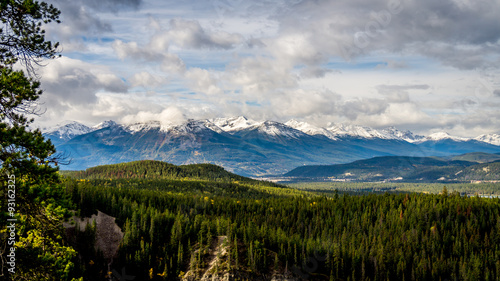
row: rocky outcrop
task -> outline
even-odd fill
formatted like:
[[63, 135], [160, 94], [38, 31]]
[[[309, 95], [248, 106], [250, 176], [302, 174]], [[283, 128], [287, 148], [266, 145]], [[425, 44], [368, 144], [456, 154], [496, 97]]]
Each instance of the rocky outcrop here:
[[[204, 259], [206, 267], [195, 270], [191, 269], [187, 272], [184, 275], [181, 279], [183, 281], [231, 281], [241, 280], [254, 281], [260, 280], [285, 281], [298, 281], [300, 279], [293, 276], [287, 272], [283, 274], [276, 272], [270, 274], [256, 273], [249, 272], [245, 270], [227, 270], [229, 262], [229, 250], [230, 252], [229, 244], [226, 236], [219, 236], [213, 240], [208, 251], [208, 256]], [[193, 256], [198, 253], [199, 249], [193, 253]], [[192, 263], [189, 268], [193, 268]]]
[[87, 225], [92, 225], [95, 221], [96, 227], [96, 238], [95, 245], [96, 249], [102, 252], [105, 259], [110, 260], [115, 256], [118, 250], [119, 246], [124, 234], [119, 226], [115, 222], [115, 218], [104, 213], [99, 210], [97, 215], [93, 215], [89, 218], [80, 218], [75, 216], [71, 219], [73, 219], [74, 223], [64, 223], [64, 226], [67, 230], [67, 232], [78, 228], [78, 231], [85, 231]]

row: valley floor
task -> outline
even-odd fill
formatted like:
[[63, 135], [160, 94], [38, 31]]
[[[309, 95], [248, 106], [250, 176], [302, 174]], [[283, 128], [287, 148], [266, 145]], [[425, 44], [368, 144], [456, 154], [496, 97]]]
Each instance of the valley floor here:
[[315, 192], [322, 194], [332, 195], [336, 192], [353, 194], [394, 192], [395, 193], [411, 193], [413, 192], [429, 194], [438, 194], [442, 193], [444, 188], [450, 193], [457, 192], [463, 196], [477, 196], [494, 198], [500, 196], [500, 183], [483, 182], [481, 183], [453, 183], [449, 184], [439, 183], [404, 183], [358, 182], [334, 182], [330, 181], [312, 182], [289, 182], [277, 181], [296, 189], [301, 190]]

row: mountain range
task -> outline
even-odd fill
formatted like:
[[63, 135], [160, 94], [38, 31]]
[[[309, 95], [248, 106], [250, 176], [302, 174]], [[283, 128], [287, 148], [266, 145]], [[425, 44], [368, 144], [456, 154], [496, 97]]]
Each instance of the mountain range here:
[[334, 124], [326, 128], [317, 127], [307, 123], [294, 120], [283, 123], [272, 121], [253, 121], [239, 115], [239, 117], [196, 120], [187, 120], [178, 124], [161, 121], [153, 121], [130, 124], [119, 124], [113, 121], [106, 121], [91, 127], [75, 122], [67, 122], [54, 127], [42, 129], [43, 134], [53, 142], [58, 151], [68, 156], [71, 163], [61, 168], [67, 170], [79, 170], [98, 165], [148, 159], [165, 161], [175, 164], [210, 163], [219, 165], [240, 175], [253, 176], [272, 174], [282, 174], [302, 165], [324, 165], [345, 163], [380, 156], [443, 156], [473, 152], [500, 153], [500, 134], [483, 135], [472, 139], [451, 136], [446, 133], [438, 133], [427, 136], [416, 135], [409, 131], [401, 131], [393, 127], [380, 130], [368, 127], [354, 125]]

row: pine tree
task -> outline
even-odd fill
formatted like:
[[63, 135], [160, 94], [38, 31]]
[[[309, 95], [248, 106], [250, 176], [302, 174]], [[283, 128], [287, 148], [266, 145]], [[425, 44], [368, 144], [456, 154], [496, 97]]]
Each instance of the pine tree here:
[[235, 268], [237, 271], [239, 268], [239, 260], [238, 243], [236, 238], [235, 236], [234, 242], [234, 246], [233, 250], [234, 252]]
[[[58, 158], [54, 147], [50, 141], [44, 139], [40, 130], [32, 130], [28, 127], [34, 120], [28, 116], [40, 114], [36, 103], [42, 93], [41, 86], [37, 76], [35, 67], [39, 65], [41, 60], [55, 58], [58, 53], [58, 45], [46, 40], [43, 25], [52, 21], [59, 22], [59, 10], [53, 6], [43, 2], [27, 0], [0, 1], [0, 166], [0, 175], [1, 195], [5, 194], [11, 180], [15, 177], [17, 213], [19, 217], [17, 230], [19, 258], [15, 274], [10, 278], [18, 280], [67, 280], [74, 265], [71, 260], [77, 253], [70, 247], [64, 246], [60, 225], [69, 203], [64, 197], [57, 172]], [[5, 205], [6, 200], [2, 199], [0, 205], [2, 212], [7, 209]], [[22, 66], [24, 70], [13, 70], [16, 62]], [[5, 220], [2, 220], [0, 227], [4, 229]], [[3, 235], [0, 242], [4, 245]]]
[[182, 264], [183, 258], [183, 247], [180, 241], [179, 240], [177, 255], [177, 263], [178, 267]]

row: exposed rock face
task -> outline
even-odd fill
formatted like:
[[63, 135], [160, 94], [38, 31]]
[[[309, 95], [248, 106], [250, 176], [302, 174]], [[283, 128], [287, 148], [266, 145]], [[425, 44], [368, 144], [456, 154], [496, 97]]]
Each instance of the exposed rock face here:
[[[228, 248], [224, 243], [228, 237], [225, 236], [219, 236], [216, 240], [212, 241], [212, 244], [209, 250], [208, 267], [206, 268], [199, 269], [195, 271], [191, 269], [186, 273], [182, 279], [184, 281], [188, 281], [201, 280], [205, 281], [212, 280], [223, 280], [230, 281], [230, 274], [226, 272], [222, 272], [217, 268], [221, 267], [227, 258]], [[196, 254], [198, 250], [193, 254]]]
[[87, 225], [91, 225], [95, 223], [96, 228], [95, 241], [95, 249], [101, 251], [108, 264], [108, 272], [110, 272], [113, 259], [116, 255], [120, 244], [123, 238], [124, 234], [119, 226], [115, 222], [115, 217], [110, 216], [100, 211], [99, 210], [97, 215], [92, 215], [89, 219], [88, 217], [84, 218], [72, 217], [76, 224], [68, 223], [63, 223], [63, 225], [66, 229], [66, 233], [68, 237], [75, 237], [75, 231], [85, 231]]
[[[62, 224], [66, 229], [67, 233], [73, 233], [76, 227], [80, 231], [85, 231], [87, 225], [92, 225], [95, 221], [96, 227], [96, 238], [95, 245], [96, 249], [102, 252], [105, 259], [111, 261], [116, 254], [124, 234], [119, 226], [115, 222], [115, 218], [100, 211], [99, 210], [97, 215], [92, 215], [89, 219], [88, 217], [84, 218], [72, 217], [76, 224], [66, 223]], [[73, 234], [68, 237], [75, 236]]]
[[103, 252], [104, 257], [108, 260], [113, 258], [116, 254], [118, 250], [121, 241], [124, 235], [119, 226], [115, 222], [115, 218], [106, 214], [102, 212], [98, 211], [98, 214], [96, 218], [96, 227], [97, 225], [96, 234], [96, 246], [99, 250]]
[[[227, 266], [229, 262], [228, 257], [230, 249], [226, 236], [220, 236], [212, 241], [209, 251], [208, 256], [205, 260], [207, 265], [205, 268], [200, 268], [196, 270], [191, 269], [182, 277], [181, 281], [225, 281], [242, 280], [255, 281], [259, 280], [286, 281], [298, 281], [299, 279], [294, 277], [290, 274], [280, 274], [276, 272], [267, 276], [260, 274], [253, 274], [246, 271], [240, 271], [234, 270], [228, 271]], [[198, 250], [196, 250], [192, 255], [196, 255]]]

